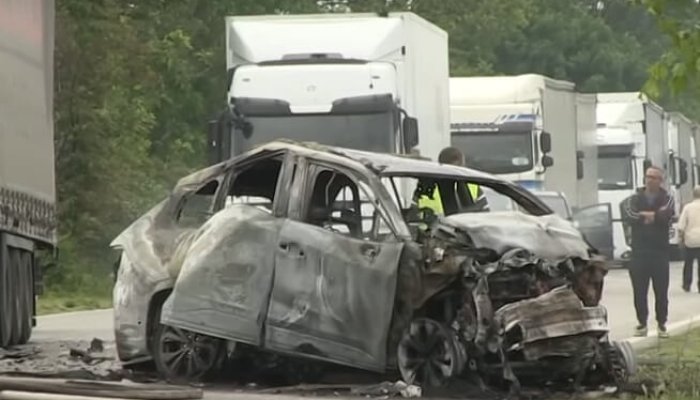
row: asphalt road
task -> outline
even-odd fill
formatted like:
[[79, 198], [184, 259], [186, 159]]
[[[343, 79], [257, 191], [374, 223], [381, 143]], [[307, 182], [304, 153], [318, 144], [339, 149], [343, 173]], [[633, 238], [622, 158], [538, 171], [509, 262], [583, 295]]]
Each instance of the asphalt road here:
[[[39, 317], [32, 342], [42, 347], [51, 346], [61, 341], [80, 342], [84, 343], [94, 338], [104, 339], [108, 352], [113, 348], [113, 326], [111, 310], [94, 310], [96, 311], [76, 312]], [[615, 339], [630, 338], [636, 323], [630, 282], [627, 270], [611, 270], [606, 278], [603, 299], [603, 303], [608, 309], [611, 328], [611, 336]], [[700, 292], [684, 293], [681, 288], [681, 279], [682, 267], [680, 263], [673, 263], [671, 271], [669, 318], [669, 326], [679, 325], [700, 313]], [[266, 398], [273, 397], [277, 400], [284, 399], [300, 399], [309, 397], [282, 395], [254, 395], [250, 393], [237, 393], [225, 388], [206, 390], [205, 398], [210, 399]], [[653, 294], [650, 288], [650, 330], [654, 329]], [[329, 398], [338, 399], [337, 395]]]

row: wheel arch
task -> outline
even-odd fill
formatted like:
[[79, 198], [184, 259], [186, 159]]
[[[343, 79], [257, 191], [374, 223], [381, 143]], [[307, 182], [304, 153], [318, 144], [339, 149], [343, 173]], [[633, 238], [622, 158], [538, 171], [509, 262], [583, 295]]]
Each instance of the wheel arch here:
[[149, 303], [146, 324], [146, 339], [148, 352], [151, 353], [153, 348], [152, 338], [158, 324], [157, 318], [159, 317], [161, 308], [163, 304], [173, 290], [172, 288], [167, 288], [156, 291], [151, 297]]

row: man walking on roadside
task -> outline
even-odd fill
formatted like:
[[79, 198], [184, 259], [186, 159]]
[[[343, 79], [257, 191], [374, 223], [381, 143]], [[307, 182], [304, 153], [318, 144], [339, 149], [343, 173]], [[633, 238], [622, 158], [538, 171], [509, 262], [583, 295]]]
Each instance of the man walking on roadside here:
[[621, 209], [623, 221], [631, 228], [631, 240], [632, 256], [629, 269], [634, 295], [634, 304], [638, 321], [638, 325], [635, 330], [635, 336], [647, 336], [648, 303], [647, 299], [650, 280], [653, 288], [655, 300], [655, 314], [658, 327], [658, 336], [664, 338], [668, 337], [666, 326], [668, 311], [669, 264], [670, 260], [669, 231], [672, 218], [674, 214], [674, 200], [662, 186], [664, 179], [664, 173], [661, 168], [653, 166], [647, 169], [644, 178], [645, 186], [623, 201]]
[[684, 247], [685, 257], [685, 261], [683, 271], [683, 281], [682, 286], [684, 291], [689, 292], [693, 278], [693, 263], [698, 259], [698, 279], [697, 288], [700, 293], [700, 186], [696, 186], [693, 193], [695, 199], [686, 205], [683, 209], [680, 216], [678, 225], [680, 244]]

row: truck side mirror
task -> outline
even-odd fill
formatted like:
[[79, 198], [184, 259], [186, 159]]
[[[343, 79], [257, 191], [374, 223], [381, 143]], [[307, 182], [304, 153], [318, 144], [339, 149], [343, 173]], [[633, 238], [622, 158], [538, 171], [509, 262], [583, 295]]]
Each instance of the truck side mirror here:
[[584, 178], [584, 165], [583, 160], [585, 156], [583, 152], [579, 150], [579, 151], [576, 152], [577, 161], [576, 165], [577, 175], [577, 179], [580, 180]]
[[687, 162], [683, 159], [680, 159], [680, 169], [679, 176], [680, 180], [679, 184], [680, 186], [685, 185], [688, 181], [688, 166]]
[[544, 168], [548, 168], [552, 166], [553, 166], [554, 161], [552, 157], [547, 155], [543, 155], [541, 161], [542, 165]]
[[404, 117], [402, 126], [403, 140], [406, 152], [419, 144], [419, 140], [418, 123], [417, 119], [412, 117]]
[[551, 134], [547, 132], [542, 132], [540, 136], [540, 148], [542, 152], [546, 154], [547, 153], [551, 152], [552, 148], [551, 138]]

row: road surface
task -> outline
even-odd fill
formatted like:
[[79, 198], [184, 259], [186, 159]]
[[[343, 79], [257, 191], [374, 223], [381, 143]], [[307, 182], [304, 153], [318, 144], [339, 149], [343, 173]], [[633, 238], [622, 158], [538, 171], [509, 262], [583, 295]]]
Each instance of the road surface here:
[[[107, 352], [113, 352], [113, 327], [111, 310], [96, 310], [92, 311], [67, 313], [40, 317], [31, 341], [42, 349], [64, 354], [61, 359], [64, 366], [68, 362], [65, 354], [71, 346], [87, 346], [88, 342], [94, 338], [104, 339]], [[626, 339], [632, 334], [636, 321], [632, 299], [632, 292], [627, 270], [611, 270], [606, 278], [602, 303], [608, 308], [611, 334], [614, 339]], [[677, 324], [681, 321], [687, 320], [700, 313], [700, 294], [696, 292], [684, 293], [681, 288], [681, 277], [682, 267], [680, 263], [673, 263], [671, 271], [669, 318], [669, 325]], [[286, 395], [254, 395], [250, 393], [237, 393], [225, 388], [206, 390], [205, 399], [273, 398], [276, 400], [309, 398]], [[653, 296], [650, 288], [650, 331], [654, 329]], [[105, 369], [119, 365], [116, 363], [106, 363]], [[4, 369], [0, 363], [0, 372]], [[338, 396], [327, 397], [337, 399]]]

